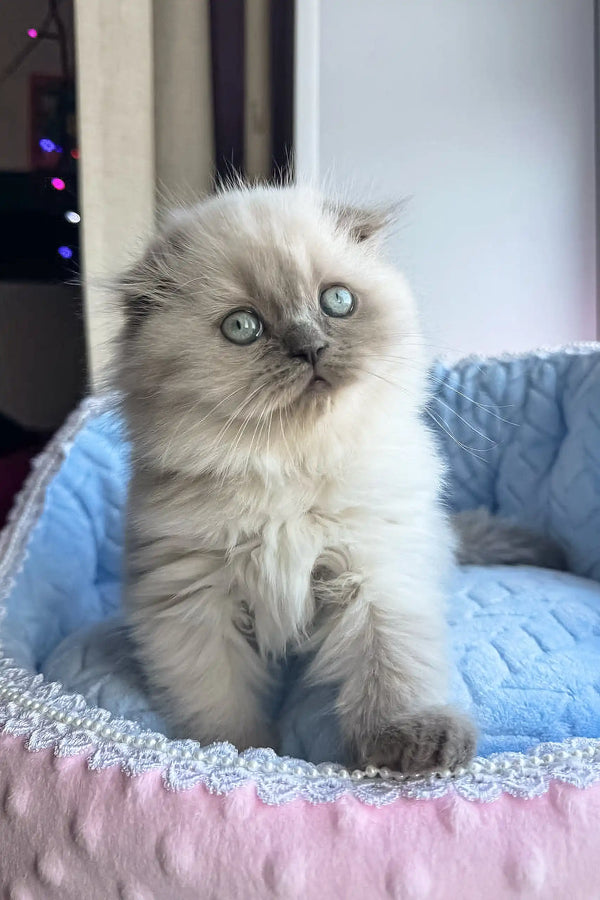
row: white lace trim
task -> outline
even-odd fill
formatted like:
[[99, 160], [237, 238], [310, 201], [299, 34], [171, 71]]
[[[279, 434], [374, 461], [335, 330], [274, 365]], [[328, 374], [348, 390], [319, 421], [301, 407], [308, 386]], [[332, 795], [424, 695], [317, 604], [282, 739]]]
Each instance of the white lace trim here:
[[[239, 754], [233, 744], [219, 743], [204, 747], [192, 740], [172, 741], [161, 734], [146, 731], [133, 721], [117, 718], [104, 709], [88, 706], [81, 695], [64, 693], [61, 685], [13, 665], [10, 659], [0, 657], [0, 730], [25, 739], [25, 746], [31, 751], [52, 748], [57, 756], [86, 755], [90, 769], [102, 769], [118, 764], [129, 776], [159, 769], [167, 789], [184, 790], [203, 783], [211, 792], [225, 793], [251, 781], [260, 799], [275, 806], [299, 798], [315, 803], [334, 801], [348, 793], [364, 803], [380, 807], [401, 798], [435, 799], [452, 793], [469, 800], [492, 801], [504, 793], [523, 798], [534, 798], [546, 792], [552, 779], [583, 788], [600, 781], [600, 740], [580, 738], [539, 745], [526, 753], [503, 752], [487, 758], [477, 758], [465, 769], [422, 777], [405, 777], [384, 768], [349, 771], [336, 764], [314, 765], [305, 761], [279, 756], [271, 749], [252, 749]], [[70, 450], [74, 437], [89, 418], [115, 406], [115, 395], [85, 400], [37, 460], [0, 540], [0, 604], [6, 599], [26, 558], [28, 538], [42, 511], [46, 488]]]

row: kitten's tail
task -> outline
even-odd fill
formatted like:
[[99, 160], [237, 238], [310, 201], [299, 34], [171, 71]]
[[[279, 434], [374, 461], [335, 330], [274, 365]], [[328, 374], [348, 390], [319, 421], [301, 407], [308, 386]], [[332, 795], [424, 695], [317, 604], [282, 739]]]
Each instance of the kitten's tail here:
[[567, 568], [567, 561], [564, 551], [555, 541], [518, 525], [511, 520], [494, 517], [485, 507], [456, 514], [452, 517], [453, 527], [458, 538], [457, 561], [462, 565], [528, 565], [563, 570]]

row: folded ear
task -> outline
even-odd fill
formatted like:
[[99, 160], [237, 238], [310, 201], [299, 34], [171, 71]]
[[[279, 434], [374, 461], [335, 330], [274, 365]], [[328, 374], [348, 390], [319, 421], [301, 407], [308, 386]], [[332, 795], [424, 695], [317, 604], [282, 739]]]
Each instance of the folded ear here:
[[119, 278], [116, 287], [125, 318], [124, 338], [134, 337], [143, 323], [156, 309], [165, 304], [177, 288], [169, 276], [168, 255], [172, 245], [170, 238], [159, 237], [148, 247], [142, 257]]
[[155, 271], [148, 253], [121, 275], [116, 284], [116, 289], [125, 320], [125, 326], [123, 334], [124, 339], [134, 338], [143, 322], [150, 314], [159, 301], [156, 295]]
[[369, 208], [328, 202], [327, 207], [333, 214], [339, 227], [345, 231], [354, 242], [359, 243], [370, 242], [380, 238], [385, 230], [394, 221], [396, 209], [393, 205]]
[[133, 338], [138, 332], [142, 324], [148, 317], [151, 313], [155, 305], [153, 297], [143, 294], [131, 291], [123, 291], [121, 294], [122, 307], [124, 311], [125, 319], [125, 327], [123, 336], [127, 339]]

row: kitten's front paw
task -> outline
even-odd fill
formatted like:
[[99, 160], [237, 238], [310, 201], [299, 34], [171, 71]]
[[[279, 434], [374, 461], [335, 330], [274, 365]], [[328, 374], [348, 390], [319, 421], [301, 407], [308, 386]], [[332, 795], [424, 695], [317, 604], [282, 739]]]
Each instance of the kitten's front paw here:
[[473, 724], [467, 717], [448, 707], [434, 707], [403, 716], [396, 722], [365, 741], [359, 749], [362, 765], [370, 764], [380, 767], [385, 766], [393, 770], [408, 774], [426, 773], [436, 770], [453, 769], [467, 764], [474, 754], [476, 746], [476, 732]]

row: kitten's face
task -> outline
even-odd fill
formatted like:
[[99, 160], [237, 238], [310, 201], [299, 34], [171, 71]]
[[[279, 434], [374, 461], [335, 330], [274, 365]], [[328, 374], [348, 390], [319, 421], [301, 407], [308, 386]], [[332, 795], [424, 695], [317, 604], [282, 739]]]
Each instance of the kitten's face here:
[[359, 392], [366, 402], [380, 390], [382, 382], [399, 377], [401, 358], [407, 362], [406, 376], [418, 366], [418, 330], [412, 301], [402, 278], [380, 259], [375, 245], [378, 222], [372, 215], [351, 210], [335, 210], [313, 194], [296, 188], [260, 189], [225, 193], [182, 215], [124, 282], [130, 313], [122, 359], [126, 393], [148, 398], [172, 411], [195, 408], [198, 419], [247, 424], [253, 430], [273, 415], [308, 426]]

